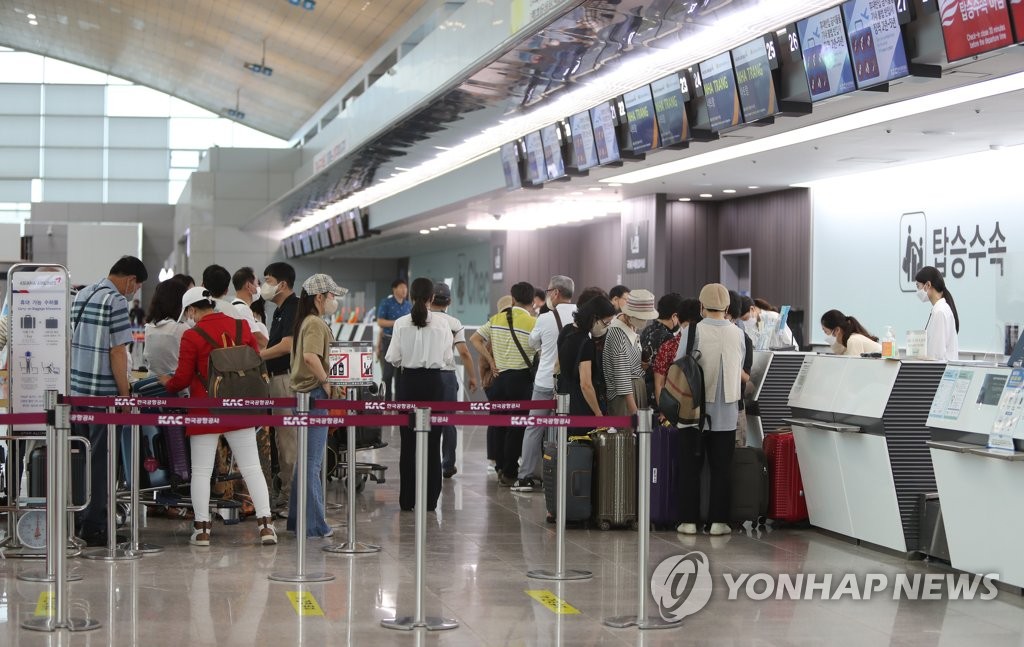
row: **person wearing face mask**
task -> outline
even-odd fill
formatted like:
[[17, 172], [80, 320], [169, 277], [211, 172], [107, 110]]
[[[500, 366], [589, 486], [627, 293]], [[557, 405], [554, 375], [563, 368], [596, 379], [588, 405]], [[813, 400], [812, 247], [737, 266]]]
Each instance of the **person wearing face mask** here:
[[[264, 271], [264, 281], [259, 292], [265, 301], [272, 301], [276, 306], [269, 331], [268, 346], [260, 352], [271, 377], [270, 392], [271, 397], [289, 398], [294, 396], [290, 380], [290, 359], [298, 300], [293, 291], [296, 277], [294, 267], [282, 261], [269, 264]], [[274, 428], [275, 444], [277, 449], [279, 490], [273, 498], [273, 507], [280, 510], [278, 515], [287, 517], [287, 511], [279, 509], [285, 508], [290, 497], [292, 478], [296, 456], [296, 428], [279, 426]], [[291, 409], [275, 409], [275, 415], [291, 415]]]
[[864, 354], [881, 353], [882, 347], [877, 338], [871, 335], [860, 323], [856, 318], [844, 314], [838, 310], [834, 309], [826, 312], [821, 318], [820, 322], [828, 344], [834, 354], [858, 357]]
[[[303, 283], [294, 325], [293, 336], [294, 344], [291, 356], [290, 385], [295, 393], [308, 393], [313, 402], [328, 398], [329, 346], [334, 337], [323, 317], [333, 317], [339, 309], [338, 297], [346, 295], [348, 290], [339, 286], [327, 274], [314, 274]], [[326, 522], [321, 478], [322, 464], [326, 448], [328, 426], [308, 426], [307, 431], [308, 438], [306, 462], [307, 486], [306, 532], [308, 537], [330, 537], [334, 532]], [[297, 470], [293, 476], [288, 512], [287, 530], [296, 532], [296, 506]], [[328, 414], [326, 409], [311, 409], [309, 415], [320, 416]]]
[[558, 341], [558, 357], [560, 369], [560, 390], [570, 396], [570, 415], [603, 415], [606, 409], [606, 401], [601, 354], [607, 329], [616, 314], [615, 307], [600, 288], [589, 288], [582, 293], [577, 303], [578, 308], [574, 314], [572, 323], [564, 327]]
[[[680, 322], [677, 318], [676, 314], [683, 299], [678, 293], [670, 293], [661, 297], [657, 304], [658, 318], [642, 329], [639, 336], [640, 340], [645, 383], [649, 399], [653, 397], [655, 392], [654, 385], [654, 375], [652, 364], [661, 346], [675, 335], [679, 328]], [[656, 400], [650, 400], [651, 405], [656, 407]]]
[[178, 363], [178, 355], [181, 337], [190, 326], [180, 321], [181, 309], [181, 300], [187, 289], [183, 282], [170, 279], [158, 284], [152, 297], [146, 317], [145, 332], [144, 357], [150, 372], [154, 375], [161, 375], [173, 373]]
[[235, 293], [235, 297], [231, 302], [241, 318], [245, 319], [250, 324], [250, 329], [262, 349], [266, 348], [269, 337], [269, 331], [261, 319], [257, 319], [251, 305], [260, 295], [260, 287], [253, 268], [245, 266], [239, 269], [232, 275], [231, 280]]
[[621, 312], [621, 309], [626, 303], [630, 290], [626, 285], [616, 285], [611, 288], [608, 293], [609, 299], [615, 307], [617, 312]]
[[654, 390], [654, 402], [657, 403], [666, 380], [668, 369], [674, 362], [681, 339], [688, 333], [688, 327], [702, 321], [700, 303], [695, 297], [680, 300], [675, 316], [680, 325], [675, 334], [661, 345], [652, 363]]
[[641, 289], [629, 293], [618, 317], [614, 318], [608, 328], [602, 358], [608, 402], [608, 414], [614, 416], [633, 415], [641, 408], [648, 405], [641, 358], [641, 350], [638, 332], [650, 321], [657, 318], [654, 295], [649, 290]]
[[925, 266], [915, 276], [917, 287], [917, 296], [921, 302], [931, 303], [932, 307], [926, 326], [927, 357], [941, 361], [955, 361], [959, 359], [958, 335], [960, 322], [956, 306], [942, 275], [935, 267]]

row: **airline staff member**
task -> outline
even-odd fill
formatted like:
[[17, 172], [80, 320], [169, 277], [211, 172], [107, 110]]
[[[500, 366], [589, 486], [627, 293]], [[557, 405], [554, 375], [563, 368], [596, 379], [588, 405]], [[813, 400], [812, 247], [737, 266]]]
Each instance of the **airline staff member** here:
[[[444, 399], [444, 385], [442, 369], [454, 363], [453, 354], [454, 339], [449, 320], [442, 315], [430, 312], [428, 305], [433, 301], [434, 285], [428, 278], [417, 278], [412, 283], [410, 293], [412, 304], [410, 313], [395, 320], [391, 341], [384, 360], [397, 369], [397, 399], [401, 401], [440, 401]], [[415, 484], [416, 472], [415, 457], [417, 434], [411, 427], [403, 426], [401, 430], [399, 503], [403, 511], [412, 511], [415, 501]], [[441, 429], [431, 427], [428, 438], [427, 510], [435, 510], [441, 490]]]
[[957, 335], [959, 331], [960, 323], [955, 303], [940, 272], [933, 266], [925, 266], [915, 276], [918, 298], [923, 302], [930, 302], [932, 307], [926, 326], [927, 356], [932, 359], [943, 361], [955, 361], [959, 359], [959, 348]]

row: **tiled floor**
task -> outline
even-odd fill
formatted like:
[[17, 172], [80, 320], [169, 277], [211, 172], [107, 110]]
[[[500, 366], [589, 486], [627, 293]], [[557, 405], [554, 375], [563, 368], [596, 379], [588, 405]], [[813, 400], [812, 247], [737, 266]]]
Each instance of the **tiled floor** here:
[[[327, 540], [309, 541], [307, 571], [330, 571], [336, 580], [302, 586], [268, 581], [269, 572], [294, 569], [296, 541], [284, 534], [278, 547], [255, 546], [255, 527], [251, 520], [231, 527], [216, 523], [210, 549], [188, 546], [189, 522], [153, 518], [142, 539], [166, 545], [167, 551], [135, 561], [110, 564], [75, 559], [69, 562], [85, 579], [70, 585], [72, 614], [88, 614], [103, 623], [99, 630], [78, 634], [43, 634], [21, 630], [19, 622], [34, 615], [44, 585], [16, 580], [18, 571], [40, 567], [40, 561], [0, 560], [0, 645], [16, 647], [43, 645], [416, 645], [786, 645], [1024, 645], [1024, 604], [1018, 595], [1001, 591], [994, 601], [892, 601], [892, 596], [842, 601], [729, 599], [723, 574], [758, 573], [879, 574], [946, 572], [919, 561], [909, 562], [809, 530], [771, 530], [685, 539], [670, 531], [651, 534], [651, 569], [667, 557], [699, 549], [709, 556], [713, 585], [710, 603], [678, 628], [664, 631], [615, 630], [601, 624], [605, 616], [636, 614], [636, 532], [626, 531], [569, 530], [567, 552], [570, 567], [592, 569], [593, 580], [561, 583], [530, 580], [527, 569], [554, 565], [554, 527], [545, 524], [543, 494], [519, 494], [498, 488], [483, 459], [484, 432], [471, 431], [464, 435], [459, 475], [445, 482], [439, 514], [428, 516], [426, 613], [458, 619], [460, 626], [449, 632], [393, 632], [379, 626], [380, 619], [413, 612], [414, 515], [400, 512], [397, 503], [397, 434], [385, 433], [392, 446], [377, 452], [375, 459], [391, 466], [391, 481], [383, 485], [369, 484], [359, 498], [359, 538], [383, 545], [379, 555], [339, 556], [320, 551]], [[557, 614], [527, 595], [526, 591], [549, 591], [579, 611], [575, 614]], [[298, 615], [288, 594], [312, 594], [323, 615]], [[333, 511], [332, 522], [343, 524], [344, 510]], [[332, 484], [330, 500], [338, 500], [342, 491]], [[339, 527], [337, 540], [348, 532]]]

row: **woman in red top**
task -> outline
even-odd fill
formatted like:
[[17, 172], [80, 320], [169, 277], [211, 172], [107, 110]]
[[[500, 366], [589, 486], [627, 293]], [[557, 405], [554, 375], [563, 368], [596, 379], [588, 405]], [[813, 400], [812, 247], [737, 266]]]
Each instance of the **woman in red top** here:
[[[256, 513], [260, 540], [263, 545], [277, 544], [276, 532], [272, 524], [268, 489], [263, 474], [258, 453], [255, 428], [190, 427], [186, 430], [190, 438], [192, 467], [191, 496], [195, 519], [190, 543], [199, 546], [209, 546], [211, 526], [209, 507], [211, 479], [219, 436], [223, 434], [230, 446], [235, 460], [252, 497]], [[160, 376], [160, 380], [171, 394], [188, 388], [191, 397], [208, 398], [206, 387], [210, 351], [214, 349], [196, 330], [190, 329], [182, 335], [177, 368], [173, 376]], [[236, 331], [236, 320], [222, 313], [214, 312], [214, 300], [205, 288], [195, 287], [188, 290], [182, 298], [182, 316], [215, 340], [223, 340], [223, 346], [234, 342]], [[259, 352], [258, 344], [247, 326], [242, 325], [242, 342]], [[205, 411], [195, 410], [195, 415], [204, 415]]]

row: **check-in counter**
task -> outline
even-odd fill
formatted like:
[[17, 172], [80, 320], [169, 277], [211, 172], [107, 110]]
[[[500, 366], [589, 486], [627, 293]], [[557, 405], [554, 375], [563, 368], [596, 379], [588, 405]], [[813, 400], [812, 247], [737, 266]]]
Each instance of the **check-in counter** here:
[[1015, 502], [1020, 492], [1024, 492], [1024, 421], [1019, 422], [1012, 430], [1014, 450], [988, 449], [989, 441], [999, 410], [1000, 400], [1012, 370], [1007, 367], [951, 364], [947, 367], [932, 405], [927, 425], [932, 429], [930, 447], [951, 564], [957, 569], [978, 574], [998, 574], [999, 581], [1024, 588], [1024, 553], [1020, 539], [1024, 534], [1024, 516]]
[[785, 425], [791, 414], [788, 402], [790, 393], [807, 353], [771, 351], [756, 351], [744, 400], [744, 412], [746, 419], [746, 438], [748, 446], [761, 447], [765, 432], [772, 432]]
[[826, 355], [809, 355], [804, 359], [788, 399], [792, 417], [787, 421], [793, 429], [811, 525], [905, 554], [917, 550], [919, 529], [918, 502], [921, 493], [935, 492], [935, 480], [927, 443], [931, 437], [926, 425], [931, 403], [945, 367], [942, 363], [872, 359]]

